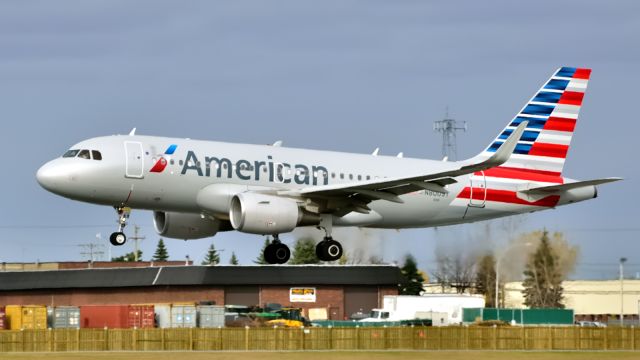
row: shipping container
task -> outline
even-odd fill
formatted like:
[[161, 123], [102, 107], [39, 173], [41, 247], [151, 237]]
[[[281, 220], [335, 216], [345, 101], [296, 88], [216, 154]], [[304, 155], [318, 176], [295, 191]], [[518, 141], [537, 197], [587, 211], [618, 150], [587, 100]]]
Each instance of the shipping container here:
[[523, 325], [572, 325], [574, 322], [574, 311], [570, 309], [522, 309], [502, 308], [498, 309], [494, 308], [465, 308], [463, 311], [463, 321], [466, 323], [485, 321], [493, 321], [497, 320], [509, 323]]
[[203, 328], [213, 328], [224, 327], [225, 323], [225, 306], [207, 305], [201, 305], [197, 307], [198, 319], [198, 327]]
[[6, 328], [13, 330], [28, 329], [47, 329], [47, 310], [45, 306], [33, 305], [19, 306], [21, 305], [10, 305], [5, 308], [6, 320], [7, 324], [5, 324]]
[[171, 328], [192, 328], [196, 327], [196, 307], [193, 305], [172, 305], [171, 308]]
[[58, 306], [60, 307], [49, 308], [50, 312], [49, 325], [53, 328], [80, 328], [80, 308], [72, 306]]
[[80, 327], [85, 328], [149, 328], [154, 327], [155, 322], [154, 309], [153, 305], [93, 305], [89, 306], [80, 306]]
[[154, 306], [155, 318], [157, 327], [162, 328], [171, 328], [171, 304], [155, 304]]
[[155, 320], [154, 305], [130, 305], [128, 308], [128, 327], [133, 328], [153, 328], [155, 325]]
[[0, 330], [3, 330], [7, 328], [7, 323], [6, 319], [5, 308], [4, 307], [0, 307]]
[[80, 307], [80, 328], [127, 328], [128, 322], [128, 305], [88, 305]]

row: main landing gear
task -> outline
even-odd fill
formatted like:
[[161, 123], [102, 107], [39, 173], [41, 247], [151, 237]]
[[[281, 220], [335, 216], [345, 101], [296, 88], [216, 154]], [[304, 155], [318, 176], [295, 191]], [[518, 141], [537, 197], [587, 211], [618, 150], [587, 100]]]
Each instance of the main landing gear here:
[[130, 207], [115, 207], [119, 217], [118, 222], [119, 226], [118, 227], [118, 231], [111, 234], [110, 237], [110, 243], [115, 246], [120, 246], [126, 244], [126, 236], [123, 231], [124, 227], [125, 227], [131, 211]]
[[287, 262], [290, 258], [291, 252], [288, 246], [284, 244], [279, 240], [279, 236], [276, 234], [274, 238], [270, 244], [265, 247], [263, 254], [265, 261], [270, 264], [283, 264]]
[[337, 260], [341, 258], [343, 254], [343, 249], [340, 243], [332, 238], [331, 236], [325, 236], [323, 240], [316, 245], [316, 255], [320, 260], [325, 261], [333, 261]]
[[325, 237], [316, 246], [316, 256], [322, 261], [333, 261], [337, 260], [341, 258], [343, 254], [343, 249], [340, 243], [332, 238], [331, 234], [332, 230], [331, 222], [324, 221], [327, 218], [323, 218], [323, 222], [318, 228], [325, 231]]

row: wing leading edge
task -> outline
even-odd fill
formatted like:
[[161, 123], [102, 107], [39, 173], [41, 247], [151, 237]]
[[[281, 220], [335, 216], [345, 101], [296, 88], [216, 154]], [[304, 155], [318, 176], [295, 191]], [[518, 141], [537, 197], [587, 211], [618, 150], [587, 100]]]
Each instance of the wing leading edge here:
[[479, 155], [466, 161], [458, 162], [458, 166], [446, 168], [436, 172], [406, 177], [399, 177], [349, 183], [309, 187], [298, 190], [279, 191], [279, 195], [300, 196], [311, 198], [334, 198], [339, 197], [344, 198], [348, 197], [354, 204], [354, 208], [348, 211], [368, 212], [367, 203], [373, 200], [385, 200], [398, 203], [404, 202], [399, 196], [408, 193], [421, 190], [428, 190], [443, 193], [448, 193], [444, 186], [457, 182], [454, 178], [460, 176], [484, 170], [498, 166], [508, 161], [527, 125], [526, 120], [517, 127], [500, 147], [489, 157]]

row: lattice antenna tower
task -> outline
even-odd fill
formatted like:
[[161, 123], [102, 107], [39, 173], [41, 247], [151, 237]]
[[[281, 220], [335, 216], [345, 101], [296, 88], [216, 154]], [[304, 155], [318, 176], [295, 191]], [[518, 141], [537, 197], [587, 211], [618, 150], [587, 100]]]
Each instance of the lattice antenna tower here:
[[84, 258], [93, 262], [101, 259], [104, 255], [104, 244], [88, 243], [84, 243], [86, 244], [81, 244], [77, 245], [83, 250], [80, 253]]
[[457, 160], [457, 151], [456, 132], [460, 130], [466, 132], [467, 128], [466, 121], [459, 122], [454, 119], [449, 117], [449, 112], [447, 106], [444, 119], [434, 122], [434, 131], [442, 133], [442, 156], [449, 161], [453, 161]]
[[138, 257], [139, 247], [139, 241], [143, 240], [147, 237], [143, 236], [140, 236], [139, 233], [140, 228], [138, 225], [134, 225], [134, 236], [129, 237], [129, 239], [134, 241], [134, 261], [137, 262], [139, 261]]

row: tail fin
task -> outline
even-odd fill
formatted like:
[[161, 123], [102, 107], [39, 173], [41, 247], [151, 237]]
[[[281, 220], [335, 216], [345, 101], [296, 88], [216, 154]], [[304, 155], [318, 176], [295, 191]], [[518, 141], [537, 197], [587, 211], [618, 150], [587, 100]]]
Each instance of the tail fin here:
[[484, 152], [485, 157], [493, 154], [521, 122], [528, 121], [528, 125], [509, 160], [502, 166], [507, 167], [537, 170], [557, 175], [561, 174], [569, 147], [591, 71], [590, 69], [566, 67], [561, 67], [553, 75], [523, 108]]

